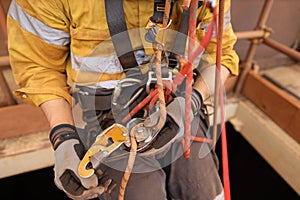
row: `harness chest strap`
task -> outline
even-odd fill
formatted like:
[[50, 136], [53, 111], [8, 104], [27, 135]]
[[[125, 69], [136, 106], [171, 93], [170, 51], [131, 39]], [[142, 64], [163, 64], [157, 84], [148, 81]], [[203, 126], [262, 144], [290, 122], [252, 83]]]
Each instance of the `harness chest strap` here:
[[[134, 52], [130, 38], [128, 33], [128, 29], [126, 23], [124, 9], [123, 4], [121, 0], [105, 0], [106, 16], [109, 30], [114, 47], [119, 60], [122, 66], [125, 71], [128, 69], [133, 68], [138, 66], [138, 63], [135, 57]], [[154, 0], [154, 9], [153, 16], [150, 18], [156, 23], [162, 23], [164, 14], [165, 6], [165, 0]], [[174, 0], [171, 0], [171, 9], [172, 10]], [[170, 14], [171, 17], [171, 11]]]
[[127, 27], [125, 19], [125, 15], [122, 1], [120, 0], [105, 0], [106, 16], [110, 34], [112, 39], [113, 44], [119, 60], [124, 70], [134, 67], [138, 66], [133, 50], [129, 36]]

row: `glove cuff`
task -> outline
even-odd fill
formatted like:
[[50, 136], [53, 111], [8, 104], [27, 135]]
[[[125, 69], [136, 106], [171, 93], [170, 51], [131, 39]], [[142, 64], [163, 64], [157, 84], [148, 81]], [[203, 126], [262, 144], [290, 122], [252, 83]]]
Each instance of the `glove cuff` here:
[[193, 88], [192, 95], [192, 108], [194, 113], [196, 113], [200, 110], [203, 105], [203, 99], [201, 93], [197, 90]]
[[76, 139], [80, 140], [78, 133], [77, 135], [76, 127], [72, 125], [68, 124], [61, 124], [56, 126], [50, 131], [50, 133], [49, 138], [54, 150], [56, 150], [60, 144], [61, 144], [65, 141], [71, 139]]

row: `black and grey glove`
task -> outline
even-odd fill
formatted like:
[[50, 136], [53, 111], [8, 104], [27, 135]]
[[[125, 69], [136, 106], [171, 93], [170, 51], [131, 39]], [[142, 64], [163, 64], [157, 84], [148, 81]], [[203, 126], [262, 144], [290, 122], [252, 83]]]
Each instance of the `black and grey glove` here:
[[[171, 135], [174, 137], [178, 138], [182, 138], [184, 134], [184, 125], [186, 116], [185, 115], [185, 106], [186, 102], [184, 97], [179, 96], [179, 97], [174, 98], [174, 99], [167, 107], [167, 119], [165, 125], [161, 131], [161, 135]], [[194, 117], [200, 110], [203, 104], [202, 96], [201, 95], [197, 90], [193, 89], [192, 91], [191, 106], [192, 109], [190, 113], [190, 117], [191, 121], [192, 121]]]
[[[186, 116], [185, 115], [185, 106], [186, 102], [184, 97], [180, 96], [177, 96], [167, 107], [167, 118], [166, 123], [164, 127], [162, 130], [163, 131], [173, 132], [176, 131], [178, 132], [172, 134], [178, 134], [182, 133], [179, 130], [179, 129], [183, 131], [184, 124]], [[203, 99], [200, 93], [195, 89], [192, 90], [191, 101], [191, 109], [190, 115], [191, 121], [192, 121], [195, 115], [199, 113], [203, 105]], [[174, 126], [179, 128], [174, 128]], [[168, 130], [164, 130], [164, 129], [166, 129]]]
[[105, 192], [112, 190], [114, 186], [111, 179], [105, 178], [103, 174], [99, 178], [95, 174], [88, 178], [81, 178], [77, 171], [80, 162], [84, 155], [85, 150], [83, 145], [74, 126], [67, 124], [62, 124], [53, 128], [50, 133], [50, 140], [53, 146], [55, 153], [55, 165], [54, 167], [55, 177], [54, 181], [57, 187], [65, 192], [70, 198], [75, 199], [90, 199], [95, 198], [101, 196]]
[[[164, 127], [160, 130], [158, 139], [153, 142], [151, 150], [147, 153], [155, 153], [155, 154], [163, 152], [169, 148], [172, 143], [181, 139], [184, 135], [185, 112], [185, 98], [181, 96], [178, 96], [171, 101], [167, 106], [167, 114], [166, 121]], [[191, 121], [193, 120], [195, 115], [200, 112], [201, 106], [202, 108], [203, 102], [202, 97], [200, 93], [193, 88], [192, 97], [192, 111], [190, 114]], [[151, 115], [159, 115], [159, 111], [156, 112]]]

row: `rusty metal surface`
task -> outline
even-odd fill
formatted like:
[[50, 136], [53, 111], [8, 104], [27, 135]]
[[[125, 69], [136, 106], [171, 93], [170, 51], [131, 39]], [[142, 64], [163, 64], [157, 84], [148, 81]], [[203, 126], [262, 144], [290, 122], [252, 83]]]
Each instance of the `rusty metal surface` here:
[[[246, 31], [240, 32], [242, 33], [237, 32], [237, 36], [244, 39], [247, 39], [247, 35], [249, 37], [250, 45], [248, 49], [245, 54], [245, 58], [240, 60], [244, 61], [241, 64], [242, 70], [239, 76], [239, 80], [237, 82], [235, 91], [235, 95], [239, 95], [242, 89], [244, 82], [249, 71], [253, 65], [255, 59], [257, 55], [262, 56], [259, 52], [260, 44], [264, 43], [267, 46], [275, 52], [275, 53], [267, 57], [271, 60], [274, 55], [278, 55], [278, 53], [282, 53], [291, 58], [297, 61], [300, 61], [300, 53], [294, 50], [287, 45], [270, 38], [269, 37], [273, 35], [273, 28], [267, 25], [268, 20], [272, 15], [275, 11], [277, 15], [279, 13], [274, 10], [275, 0], [265, 0], [260, 13], [257, 24], [253, 31]], [[299, 36], [299, 29], [295, 29], [294, 33], [296, 33], [296, 37], [291, 38], [295, 41], [299, 41], [298, 40], [297, 36]], [[285, 39], [288, 33], [293, 33], [289, 30], [283, 30]], [[294, 24], [293, 21], [282, 21], [281, 19], [281, 23], [285, 23], [289, 24], [290, 23]], [[258, 34], [257, 30], [258, 31], [263, 31], [262, 36]], [[292, 26], [297, 28], [298, 25]], [[255, 39], [255, 34], [257, 36]], [[264, 54], [264, 59], [266, 56]], [[297, 4], [299, 7], [300, 8], [299, 4]], [[281, 11], [283, 7], [282, 6]]]
[[293, 59], [299, 62], [300, 62], [300, 52], [297, 51], [292, 49], [289, 47], [280, 43], [275, 40], [268, 38], [267, 37], [264, 41], [265, 44], [274, 49], [278, 51], [287, 55]]

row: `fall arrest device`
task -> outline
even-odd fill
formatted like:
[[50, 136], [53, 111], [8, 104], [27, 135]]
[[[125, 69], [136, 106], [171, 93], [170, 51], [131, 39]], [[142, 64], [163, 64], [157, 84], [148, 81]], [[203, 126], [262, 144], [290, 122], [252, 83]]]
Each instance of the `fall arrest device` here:
[[[154, 7], [154, 15], [150, 18], [146, 40], [152, 41], [156, 51], [146, 76], [146, 83], [136, 78], [125, 78], [125, 81], [120, 81], [119, 85], [122, 89], [122, 84], [141, 84], [132, 96], [128, 105], [122, 105], [128, 107], [130, 103], [136, 99], [143, 90], [147, 91], [147, 95], [129, 112], [124, 116], [120, 122], [112, 125], [97, 136], [95, 141], [85, 155], [80, 164], [78, 170], [79, 175], [83, 177], [89, 177], [93, 175], [95, 171], [106, 158], [123, 144], [130, 149], [130, 154], [128, 162], [128, 167], [125, 172], [122, 182], [124, 190], [120, 191], [119, 199], [124, 198], [125, 187], [130, 175], [136, 154], [144, 151], [148, 149], [164, 124], [166, 119], [165, 95], [169, 92], [175, 93], [178, 85], [182, 84], [183, 80], [186, 79], [186, 112], [190, 112], [191, 108], [191, 94], [193, 74], [192, 64], [198, 55], [202, 54], [209, 42], [211, 38], [216, 19], [215, 9], [216, 5], [215, 0], [207, 0], [205, 6], [210, 7], [214, 17], [203, 40], [201, 41], [200, 46], [195, 49], [193, 45], [195, 39], [191, 24], [186, 22], [192, 19], [191, 16], [195, 15], [197, 8], [202, 5], [203, 1], [197, 1], [198, 6], [192, 5], [184, 9], [178, 37], [182, 38], [175, 40], [171, 60], [164, 50], [164, 44], [156, 43], [155, 38], [155, 33], [160, 29], [164, 29], [168, 25], [173, 2], [170, 0], [155, 0]], [[138, 67], [132, 47], [127, 29], [122, 1], [116, 0], [105, 0], [107, 20], [110, 34], [119, 60], [125, 72]], [[190, 120], [187, 116], [186, 131], [188, 132], [182, 141], [185, 157], [189, 157], [189, 147], [192, 137], [189, 132]], [[155, 108], [155, 115], [148, 114], [146, 119], [141, 117], [133, 118], [147, 103], [150, 108]], [[177, 62], [183, 57], [187, 39], [187, 34], [189, 34], [189, 52], [188, 59], [184, 62]], [[179, 66], [180, 71], [176, 73], [168, 68], [170, 63], [175, 63], [175, 66]], [[118, 92], [118, 86], [115, 91]], [[114, 103], [114, 97], [111, 102]], [[92, 165], [92, 168], [87, 167]]]

